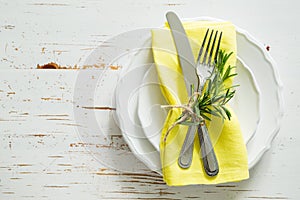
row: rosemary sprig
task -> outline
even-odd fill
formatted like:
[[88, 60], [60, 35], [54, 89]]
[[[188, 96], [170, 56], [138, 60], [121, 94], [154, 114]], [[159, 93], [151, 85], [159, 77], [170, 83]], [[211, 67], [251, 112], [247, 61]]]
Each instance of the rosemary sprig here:
[[215, 63], [215, 67], [213, 70], [211, 76], [207, 80], [203, 89], [202, 94], [197, 100], [197, 104], [195, 105], [200, 111], [200, 115], [207, 120], [211, 120], [209, 116], [212, 115], [223, 118], [223, 120], [231, 118], [231, 114], [229, 110], [225, 106], [233, 97], [235, 93], [235, 89], [233, 89], [239, 85], [235, 85], [225, 88], [225, 82], [229, 79], [237, 75], [237, 73], [231, 73], [235, 67], [231, 66], [230, 65], [226, 67], [227, 62], [232, 53], [227, 54], [223, 51], [220, 51], [218, 55], [217, 63]]
[[191, 85], [193, 95], [189, 99], [188, 104], [184, 105], [173, 105], [163, 106], [161, 107], [175, 108], [179, 108], [183, 109], [182, 113], [176, 121], [169, 128], [165, 136], [164, 141], [165, 141], [170, 131], [178, 124], [190, 126], [193, 125], [198, 125], [205, 120], [211, 120], [210, 116], [213, 115], [221, 118], [224, 120], [231, 118], [231, 114], [229, 110], [225, 106], [233, 97], [235, 93], [235, 89], [233, 89], [239, 85], [234, 85], [226, 88], [224, 83], [232, 77], [236, 76], [237, 74], [232, 72], [235, 67], [231, 66], [226, 66], [227, 61], [232, 54], [232, 52], [228, 54], [223, 51], [219, 51], [217, 61], [213, 70], [210, 76], [207, 80], [203, 88], [201, 93], [194, 91], [194, 85]]

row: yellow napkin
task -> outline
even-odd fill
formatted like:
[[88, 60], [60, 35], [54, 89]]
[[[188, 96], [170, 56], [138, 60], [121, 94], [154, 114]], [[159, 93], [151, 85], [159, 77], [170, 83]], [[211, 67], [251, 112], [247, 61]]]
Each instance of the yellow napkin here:
[[[163, 177], [165, 182], [171, 186], [177, 186], [193, 184], [214, 184], [238, 181], [249, 178], [247, 155], [246, 147], [243, 139], [238, 120], [233, 111], [231, 109], [232, 119], [223, 121], [219, 118], [213, 117], [211, 122], [206, 122], [219, 165], [219, 172], [217, 176], [213, 177], [207, 176], [202, 165], [198, 136], [196, 134], [192, 163], [189, 169], [184, 169], [180, 168], [177, 161], [188, 127], [183, 125], [177, 125], [168, 135], [166, 142], [163, 141], [167, 130], [176, 120], [181, 113], [181, 109], [170, 109], [162, 131], [160, 142], [160, 149]], [[183, 104], [187, 103], [188, 97], [180, 66], [179, 65], [175, 45], [170, 30], [166, 27], [164, 30], [160, 29], [152, 30], [152, 45], [154, 60], [155, 61], [163, 95], [169, 104], [173, 105]], [[195, 60], [207, 28], [222, 31], [223, 35], [220, 48], [227, 53], [234, 52], [227, 63], [234, 67], [236, 60], [236, 36], [235, 27], [229, 22], [210, 22], [196, 21], [194, 22], [187, 22], [183, 24], [189, 38]], [[232, 79], [224, 84], [232, 85]]]

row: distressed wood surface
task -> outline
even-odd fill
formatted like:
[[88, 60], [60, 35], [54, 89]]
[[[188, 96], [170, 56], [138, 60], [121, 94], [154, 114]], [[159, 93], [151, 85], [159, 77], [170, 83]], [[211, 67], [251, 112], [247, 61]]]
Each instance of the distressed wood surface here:
[[[17, 1], [0, 0], [0, 199], [166, 199], [300, 199], [300, 162], [298, 156], [300, 149], [299, 133], [300, 106], [299, 102], [300, 96], [299, 88], [300, 58], [297, 51], [300, 44], [300, 30], [296, 19], [299, 19], [299, 2], [295, 0], [289, 1], [253, 1], [249, 2], [235, 1], [208, 1], [204, 2], [176, 0], [168, 1], [148, 0], [144, 1], [132, 0], [116, 1], [100, 0], [53, 1], [31, 0]], [[187, 18], [201, 16], [210, 16], [229, 20], [250, 32], [266, 45], [277, 62], [280, 75], [284, 85], [285, 112], [281, 128], [270, 149], [250, 172], [251, 179], [242, 182], [208, 186], [202, 185], [182, 187], [167, 187], [159, 174], [151, 171], [133, 156], [123, 139], [114, 117], [112, 94], [109, 84], [103, 86], [96, 105], [92, 96], [78, 95], [74, 94], [79, 73], [86, 73], [86, 84], [82, 85], [81, 91], [85, 91], [90, 85], [95, 84], [95, 73], [100, 73], [104, 69], [78, 70], [37, 70], [36, 65], [54, 62], [64, 65], [73, 66], [80, 63], [102, 42], [119, 33], [143, 27], [157, 27], [164, 23], [164, 13], [169, 10], [174, 10], [182, 17]], [[112, 80], [117, 79], [120, 69], [111, 67]], [[92, 120], [97, 120], [97, 126], [89, 126]]]

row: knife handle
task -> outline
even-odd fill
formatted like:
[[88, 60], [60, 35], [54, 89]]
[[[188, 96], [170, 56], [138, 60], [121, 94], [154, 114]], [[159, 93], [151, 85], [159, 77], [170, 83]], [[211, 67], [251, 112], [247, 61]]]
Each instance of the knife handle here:
[[188, 130], [186, 134], [184, 142], [182, 146], [178, 160], [178, 164], [181, 168], [185, 169], [189, 168], [192, 162], [194, 145], [194, 140], [196, 133], [197, 126], [189, 126]]
[[203, 164], [204, 169], [208, 176], [215, 176], [217, 175], [219, 171], [219, 167], [217, 159], [211, 142], [206, 125], [205, 123], [201, 123], [198, 127], [198, 134], [200, 141], [201, 152]]

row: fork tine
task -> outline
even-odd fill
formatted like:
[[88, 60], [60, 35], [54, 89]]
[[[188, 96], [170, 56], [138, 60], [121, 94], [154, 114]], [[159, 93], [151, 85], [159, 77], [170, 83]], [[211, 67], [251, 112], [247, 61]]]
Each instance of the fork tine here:
[[208, 64], [206, 62], [206, 58], [209, 50], [210, 48], [209, 49], [210, 45], [211, 39], [214, 32], [214, 30], [212, 30], [212, 31], [209, 38], [206, 50], [204, 55], [203, 62], [201, 63]]
[[207, 64], [210, 65], [211, 65], [212, 56], [214, 51], [216, 39], [218, 34], [218, 31], [216, 31], [213, 42], [211, 47], [209, 56]]
[[220, 44], [222, 36], [222, 32], [221, 32], [218, 40], [218, 44], [215, 52], [214, 63], [215, 65], [217, 62], [217, 58], [220, 46]]
[[203, 40], [201, 47], [198, 54], [197, 60], [197, 64], [201, 63], [200, 62], [201, 57], [205, 43], [209, 30], [208, 28], [207, 30]]

